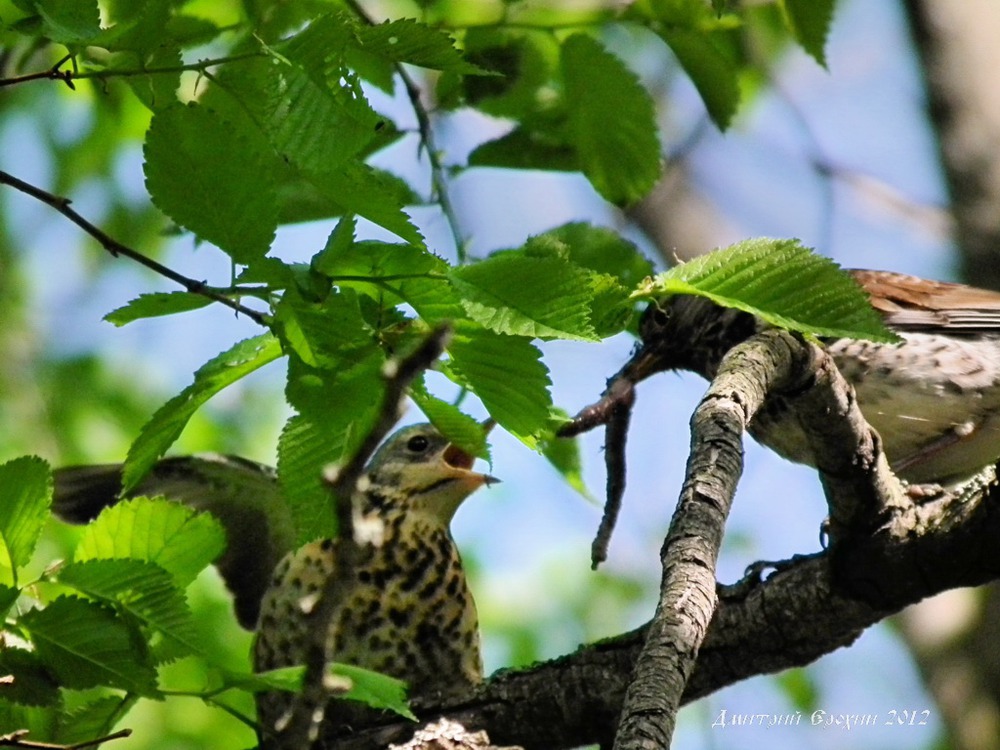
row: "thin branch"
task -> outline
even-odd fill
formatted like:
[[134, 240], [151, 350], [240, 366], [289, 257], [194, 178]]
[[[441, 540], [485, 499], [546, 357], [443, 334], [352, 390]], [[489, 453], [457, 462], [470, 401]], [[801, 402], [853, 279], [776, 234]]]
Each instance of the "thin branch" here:
[[[445, 167], [441, 161], [429, 113], [422, 101], [420, 88], [402, 63], [396, 63], [395, 68], [403, 83], [408, 98], [417, 120], [421, 140], [430, 164], [432, 188], [448, 224], [455, 245], [458, 263], [463, 265], [467, 258], [465, 242], [456, 211], [450, 197]], [[362, 21], [372, 27], [377, 23], [367, 13], [356, 0], [347, 0], [347, 4]]]
[[60, 69], [72, 56], [68, 55], [46, 70], [0, 80], [0, 87], [16, 85], [37, 80], [60, 80], [75, 91], [74, 81], [92, 79], [98, 80], [115, 78], [177, 73], [191, 71], [206, 72], [209, 68], [220, 65], [265, 56], [265, 52], [248, 52], [214, 59], [206, 59], [191, 63], [154, 67], [143, 67], [127, 69], [109, 68], [79, 72]]
[[28, 735], [28, 730], [21, 730], [0, 736], [0, 747], [22, 748], [26, 750], [83, 750], [87, 748], [94, 747], [106, 742], [131, 736], [132, 730], [126, 728], [105, 736], [72, 744], [60, 744], [30, 741], [22, 738]]
[[73, 72], [61, 70], [62, 66], [73, 57], [71, 55], [66, 55], [58, 61], [50, 68], [44, 71], [4, 79], [0, 79], [0, 87], [9, 86], [28, 82], [36, 80], [62, 80], [71, 90], [75, 90], [75, 86], [73, 82]]
[[206, 297], [222, 304], [246, 316], [261, 326], [267, 326], [267, 316], [217, 292], [203, 282], [185, 276], [115, 240], [74, 210], [69, 199], [57, 196], [21, 180], [0, 169], [0, 184], [6, 184], [50, 206], [65, 216], [91, 236], [108, 252], [115, 257], [124, 256], [179, 284], [189, 292]]
[[338, 523], [335, 574], [327, 578], [320, 593], [312, 615], [317, 626], [312, 628], [305, 652], [306, 667], [302, 690], [293, 703], [288, 720], [276, 737], [276, 747], [298, 750], [309, 746], [318, 738], [330, 692], [326, 686], [325, 678], [329, 656], [329, 626], [339, 602], [343, 601], [343, 592], [354, 583], [354, 575], [363, 551], [363, 543], [355, 538], [353, 498], [363, 475], [365, 465], [377, 447], [399, 419], [402, 402], [411, 381], [439, 358], [451, 334], [450, 326], [438, 326], [414, 352], [401, 359], [388, 361], [383, 369], [385, 388], [381, 408], [374, 425], [350, 460], [345, 464], [327, 471], [324, 476], [334, 497]]
[[606, 499], [603, 515], [591, 549], [592, 569], [596, 570], [599, 565], [606, 560], [608, 547], [621, 507], [626, 485], [626, 462], [625, 451], [632, 408], [634, 401], [634, 387], [626, 381], [618, 381], [621, 385], [621, 393], [612, 406], [605, 434], [605, 460], [607, 472]]

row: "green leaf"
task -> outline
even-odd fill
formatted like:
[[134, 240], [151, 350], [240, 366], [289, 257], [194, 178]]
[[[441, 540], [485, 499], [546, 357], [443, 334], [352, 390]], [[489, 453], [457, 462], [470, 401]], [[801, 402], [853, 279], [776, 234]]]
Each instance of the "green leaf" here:
[[0, 543], [5, 551], [0, 559], [0, 583], [16, 584], [18, 570], [29, 563], [43, 526], [47, 518], [52, 495], [52, 479], [48, 464], [38, 457], [30, 456], [15, 459], [0, 465]]
[[411, 398], [437, 429], [453, 444], [472, 455], [491, 462], [490, 454], [483, 425], [470, 416], [465, 414], [456, 406], [434, 396], [427, 391], [423, 376], [411, 385], [410, 394]]
[[837, 0], [782, 0], [782, 4], [788, 24], [797, 41], [821, 66], [826, 67], [825, 47]]
[[19, 622], [27, 632], [41, 661], [56, 677], [62, 686], [72, 689], [85, 689], [103, 685], [151, 696], [156, 695], [156, 673], [149, 661], [147, 648], [136, 630], [129, 627], [127, 620], [116, 615], [112, 609], [80, 598], [60, 596], [44, 608], [28, 611]]
[[20, 589], [0, 584], [0, 621], [6, 618], [7, 614], [20, 595]]
[[163, 568], [152, 562], [127, 559], [96, 559], [68, 564], [59, 571], [59, 581], [90, 597], [103, 600], [130, 614], [146, 627], [163, 635], [172, 645], [174, 652], [185, 655], [197, 653], [205, 654], [206, 650], [200, 642], [183, 592]]
[[463, 37], [466, 59], [482, 68], [500, 73], [500, 76], [459, 76], [446, 72], [441, 78], [437, 94], [446, 106], [471, 105], [485, 113], [523, 123], [551, 113], [553, 93], [557, 85], [560, 53], [559, 41], [556, 35], [500, 27], [468, 28]]
[[357, 75], [342, 64], [341, 53], [327, 45], [336, 43], [329, 40], [330, 24], [322, 21], [313, 24], [278, 48], [286, 62], [273, 67], [264, 128], [275, 151], [301, 170], [310, 171], [318, 169], [334, 171], [347, 161], [358, 156], [377, 137], [377, 125], [382, 119], [367, 102]]
[[116, 696], [112, 695], [99, 698], [88, 702], [72, 710], [61, 713], [61, 720], [52, 737], [52, 741], [70, 745], [87, 742], [110, 733], [121, 716], [123, 705], [131, 701], [128, 696]]
[[367, 219], [419, 247], [424, 247], [424, 238], [403, 209], [410, 196], [410, 191], [396, 179], [370, 167], [358, 159], [343, 163], [336, 169], [310, 170], [305, 175], [311, 185], [327, 200], [341, 207], [340, 213], [354, 213]]
[[541, 361], [541, 354], [527, 338], [503, 335], [463, 326], [456, 333], [448, 348], [450, 370], [479, 397], [493, 418], [502, 426], [532, 448], [537, 448], [539, 437], [545, 434], [551, 406], [549, 371]]
[[[332, 662], [329, 666], [329, 673], [340, 681], [347, 690], [343, 693], [338, 692], [337, 697], [361, 702], [376, 708], [391, 710], [407, 718], [416, 720], [406, 700], [407, 688], [403, 681], [356, 666]], [[262, 692], [276, 690], [295, 693], [301, 691], [305, 666], [290, 666], [253, 674], [227, 673], [224, 677], [224, 685], [254, 692]]]
[[293, 290], [287, 290], [274, 312], [277, 328], [288, 350], [295, 352], [304, 363], [312, 367], [348, 367], [369, 357], [377, 347], [373, 334], [361, 314], [357, 296], [352, 290], [330, 294], [321, 302], [308, 302]]
[[412, 19], [399, 19], [374, 26], [361, 26], [356, 31], [356, 37], [366, 52], [393, 62], [406, 62], [417, 66], [467, 75], [494, 75], [488, 71], [465, 60], [461, 52], [455, 47], [453, 39], [445, 32]]
[[501, 137], [484, 143], [473, 150], [468, 158], [468, 165], [473, 166], [493, 166], [516, 169], [528, 169], [558, 171], [583, 171], [583, 166], [577, 151], [567, 144], [563, 132], [551, 133], [540, 128], [531, 129], [520, 127]]
[[305, 366], [295, 358], [290, 359], [287, 391], [290, 402], [304, 413], [291, 417], [278, 440], [278, 473], [283, 492], [293, 515], [298, 543], [336, 536], [336, 520], [331, 489], [322, 482], [322, 472], [327, 465], [339, 462], [354, 452], [370, 427], [381, 404], [384, 388], [381, 369], [385, 359], [380, 350], [375, 350], [368, 359], [351, 368], [318, 369]]
[[216, 245], [241, 264], [263, 256], [274, 238], [278, 214], [276, 186], [280, 164], [263, 134], [246, 119], [226, 120], [205, 106], [177, 104], [155, 112], [149, 128], [144, 148], [146, 184], [154, 203], [177, 223]]
[[[557, 437], [553, 434], [541, 442], [541, 452], [572, 489], [576, 491], [590, 502], [596, 503], [596, 498], [588, 489], [583, 479], [581, 451], [578, 438], [563, 438]], [[562, 421], [568, 416], [560, 410], [555, 410], [559, 415]]]
[[446, 277], [450, 267], [445, 261], [425, 249], [408, 245], [366, 241], [356, 243], [338, 253], [327, 253], [324, 249], [323, 272], [341, 287], [354, 289], [381, 303], [389, 294], [391, 303], [404, 302], [410, 305], [427, 321], [432, 323], [463, 317], [463, 311], [458, 296]]
[[288, 692], [297, 692], [301, 691], [305, 668], [304, 666], [289, 666], [252, 674], [248, 673], [223, 672], [223, 687], [228, 688], [237, 688], [256, 693], [274, 690]]
[[357, 224], [356, 218], [352, 215], [346, 215], [339, 222], [329, 236], [324, 248], [314, 256], [310, 264], [312, 269], [329, 277], [335, 275], [341, 259], [349, 250], [354, 243]]
[[43, 20], [43, 35], [60, 44], [72, 45], [85, 44], [100, 32], [100, 21], [97, 3], [90, 0], [33, 0], [32, 4]]
[[561, 258], [529, 256], [521, 250], [495, 254], [483, 262], [452, 269], [450, 276], [454, 287], [462, 295], [462, 304], [470, 318], [492, 331], [517, 336], [593, 341], [599, 340], [590, 321], [590, 305], [594, 297], [588, 286], [588, 273]]
[[728, 127], [739, 105], [740, 97], [736, 64], [715, 45], [709, 35], [704, 32], [687, 28], [665, 27], [658, 32], [670, 48], [698, 91], [713, 121], [722, 131]]
[[170, 293], [156, 293], [142, 294], [137, 298], [132, 300], [124, 306], [116, 309], [104, 316], [105, 320], [117, 326], [121, 326], [138, 319], [171, 315], [201, 308], [210, 304], [212, 300], [204, 296], [186, 292], [174, 292]]
[[92, 560], [129, 559], [154, 563], [171, 575], [176, 586], [185, 588], [199, 572], [217, 559], [225, 548], [226, 540], [224, 529], [213, 517], [205, 513], [199, 513], [181, 504], [162, 499], [136, 498], [118, 503], [103, 510], [96, 520], [86, 527], [74, 555], [74, 561], [80, 563]]
[[0, 680], [0, 700], [31, 706], [50, 706], [58, 704], [60, 697], [58, 685], [39, 657], [33, 652], [7, 645], [0, 652], [0, 678], [13, 678]]
[[416, 722], [416, 717], [411, 711], [406, 699], [407, 691], [406, 683], [400, 680], [352, 665], [334, 663], [328, 668], [331, 674], [349, 679], [353, 686], [343, 697], [348, 699], [362, 702], [375, 708], [391, 710]]
[[815, 336], [896, 342], [900, 339], [885, 327], [861, 288], [832, 261], [802, 246], [798, 240], [758, 238], [743, 241], [677, 266], [651, 280], [633, 294], [633, 298], [655, 298], [676, 294], [693, 294], [704, 296], [721, 305], [746, 311], [762, 318], [773, 325]]
[[614, 204], [631, 204], [646, 196], [661, 174], [661, 160], [654, 106], [648, 93], [629, 69], [598, 42], [584, 34], [574, 34], [565, 40], [562, 47], [562, 73], [569, 105], [569, 127], [584, 173], [601, 196]]
[[607, 274], [616, 277], [624, 286], [633, 287], [637, 285], [654, 272], [653, 265], [638, 249], [633, 243], [611, 229], [595, 226], [582, 222], [571, 222], [538, 236], [555, 238], [567, 248], [567, 258], [576, 264], [601, 274]]
[[269, 333], [241, 341], [203, 365], [195, 374], [193, 383], [159, 409], [144, 427], [130, 448], [123, 470], [122, 492], [126, 493], [136, 485], [177, 438], [192, 415], [210, 398], [224, 388], [282, 355], [278, 340]]
[[[595, 335], [600, 339], [623, 331], [634, 314], [634, 304], [630, 299], [628, 289], [616, 275], [612, 273], [600, 273], [573, 263], [579, 271], [579, 289], [588, 296], [588, 315]], [[526, 253], [532, 256], [558, 258], [562, 261], [573, 261], [577, 255], [585, 263], [612, 268], [605, 258], [597, 258], [587, 252], [579, 241], [583, 233], [579, 230], [562, 233], [556, 230], [529, 239], [524, 248]], [[622, 258], [622, 272], [629, 273], [624, 258]]]

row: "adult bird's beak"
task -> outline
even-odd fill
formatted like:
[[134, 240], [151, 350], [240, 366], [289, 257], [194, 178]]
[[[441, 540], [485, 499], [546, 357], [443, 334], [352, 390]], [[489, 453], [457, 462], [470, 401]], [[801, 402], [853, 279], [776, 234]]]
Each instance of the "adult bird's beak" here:
[[[493, 476], [471, 471], [476, 457], [450, 443], [445, 449], [442, 455], [445, 470], [450, 477], [457, 480], [471, 492], [481, 486], [499, 483], [501, 480]], [[482, 423], [484, 435], [488, 434], [497, 423], [490, 417]]]

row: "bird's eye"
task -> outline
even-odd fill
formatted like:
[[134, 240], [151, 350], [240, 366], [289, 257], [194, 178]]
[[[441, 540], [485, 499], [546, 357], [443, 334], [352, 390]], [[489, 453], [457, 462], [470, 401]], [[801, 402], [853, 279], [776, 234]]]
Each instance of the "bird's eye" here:
[[416, 435], [408, 440], [406, 445], [408, 450], [415, 453], [421, 453], [427, 450], [429, 446], [429, 441], [427, 437], [423, 435]]

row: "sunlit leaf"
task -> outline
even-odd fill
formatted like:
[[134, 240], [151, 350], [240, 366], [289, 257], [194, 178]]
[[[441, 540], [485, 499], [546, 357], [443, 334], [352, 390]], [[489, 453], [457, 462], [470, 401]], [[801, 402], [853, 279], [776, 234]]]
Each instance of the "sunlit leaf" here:
[[538, 447], [538, 437], [545, 433], [551, 405], [549, 372], [540, 359], [540, 352], [525, 338], [460, 328], [447, 348], [451, 359], [448, 365], [482, 401], [491, 415], [502, 426], [532, 448]]
[[219, 522], [207, 514], [197, 512], [181, 504], [161, 499], [136, 498], [116, 504], [104, 510], [93, 523], [87, 526], [74, 554], [75, 562], [124, 558], [154, 563], [171, 574], [176, 585], [182, 587], [188, 585], [200, 571], [213, 562], [224, 550], [226, 542], [225, 533]]
[[207, 306], [212, 300], [204, 296], [186, 292], [174, 292], [170, 293], [155, 293], [143, 294], [121, 307], [105, 315], [103, 319], [117, 326], [121, 326], [138, 319], [170, 315], [197, 309]]
[[17, 570], [29, 562], [48, 514], [52, 493], [52, 480], [48, 465], [38, 457], [22, 457], [0, 465], [0, 540], [3, 550], [0, 560], [0, 583], [13, 584], [17, 579]]
[[562, 73], [566, 89], [570, 130], [584, 173], [599, 193], [608, 201], [618, 204], [631, 204], [646, 196], [661, 174], [661, 158], [654, 107], [650, 95], [640, 84], [634, 73], [593, 38], [584, 34], [574, 34], [564, 41], [562, 49]]
[[720, 305], [737, 308], [761, 317], [776, 326], [817, 336], [896, 342], [899, 338], [886, 328], [861, 288], [831, 260], [812, 252], [795, 240], [759, 238], [740, 242], [675, 267], [644, 284], [632, 295], [636, 298], [656, 298], [674, 294], [694, 294], [707, 297]]
[[123, 470], [123, 493], [134, 487], [177, 438], [195, 411], [219, 391], [257, 369], [281, 356], [282, 352], [277, 339], [268, 333], [240, 342], [211, 360], [196, 371], [193, 383], [159, 409], [145, 426], [130, 448]]

